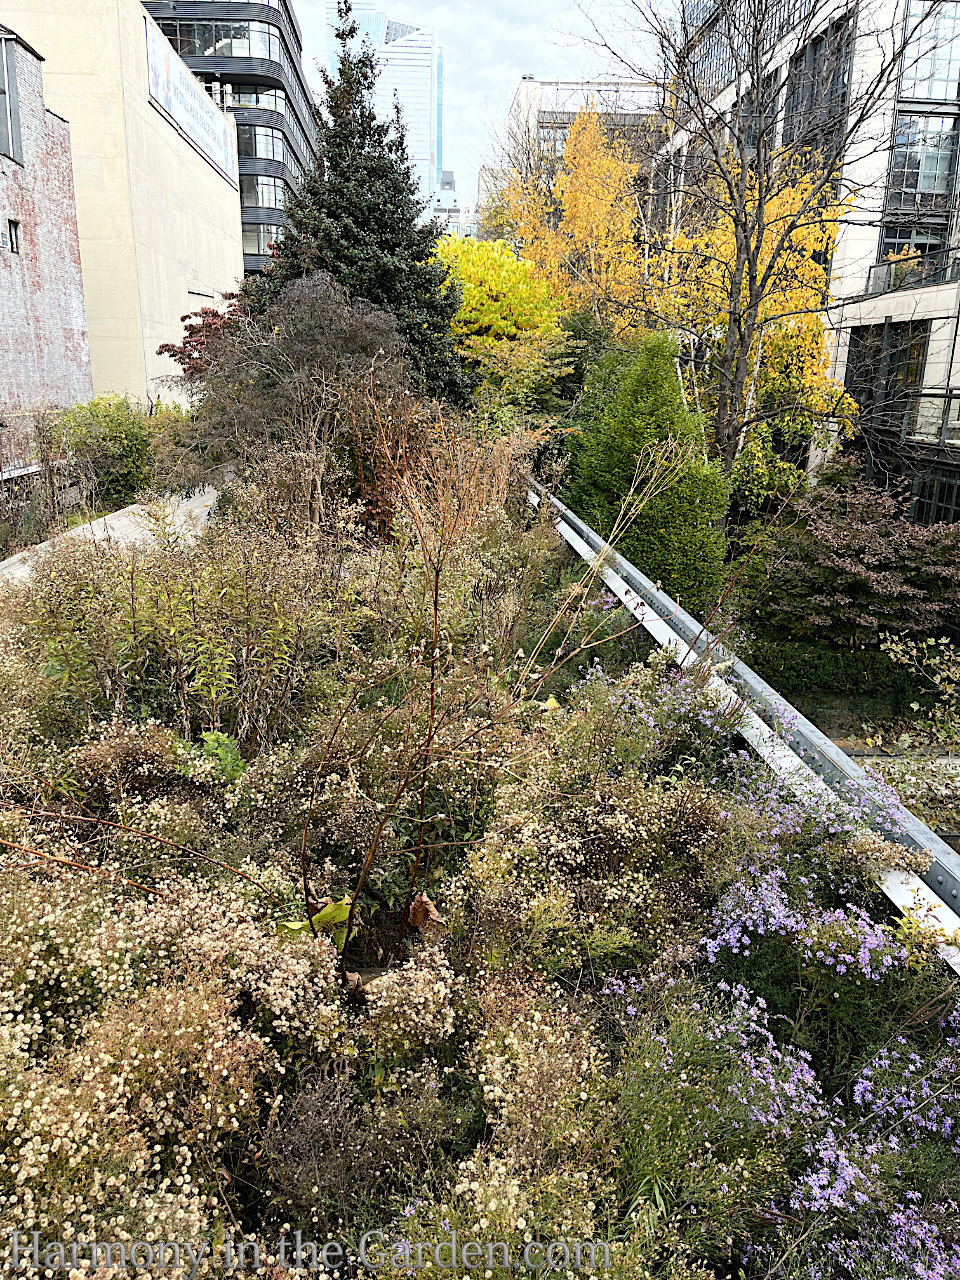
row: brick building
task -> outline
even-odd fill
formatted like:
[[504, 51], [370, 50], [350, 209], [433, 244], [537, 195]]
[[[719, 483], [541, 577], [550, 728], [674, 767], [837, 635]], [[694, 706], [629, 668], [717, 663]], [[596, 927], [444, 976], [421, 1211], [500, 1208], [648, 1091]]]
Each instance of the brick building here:
[[90, 398], [93, 394], [80, 258], [69, 124], [44, 106], [41, 55], [10, 29], [0, 24], [0, 422], [11, 428], [36, 409], [62, 407]]

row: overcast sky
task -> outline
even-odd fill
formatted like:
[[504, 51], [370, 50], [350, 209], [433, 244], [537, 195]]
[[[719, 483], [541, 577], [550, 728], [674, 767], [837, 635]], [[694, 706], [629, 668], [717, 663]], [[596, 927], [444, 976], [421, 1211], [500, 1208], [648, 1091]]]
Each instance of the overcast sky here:
[[[393, 19], [436, 28], [445, 52], [446, 108], [446, 167], [455, 170], [461, 201], [470, 207], [475, 203], [478, 167], [491, 156], [491, 136], [501, 130], [521, 76], [527, 72], [539, 78], [578, 78], [604, 71], [602, 60], [582, 39], [590, 27], [572, 0], [385, 0], [379, 5]], [[324, 49], [325, 0], [294, 0], [304, 36], [304, 61], [311, 84], [320, 85], [314, 64]]]

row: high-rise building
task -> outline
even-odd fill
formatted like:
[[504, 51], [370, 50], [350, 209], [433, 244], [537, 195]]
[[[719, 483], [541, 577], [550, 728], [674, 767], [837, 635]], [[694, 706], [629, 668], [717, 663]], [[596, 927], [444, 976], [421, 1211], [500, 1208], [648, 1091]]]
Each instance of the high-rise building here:
[[836, 338], [835, 370], [859, 404], [867, 467], [877, 478], [904, 477], [912, 486], [914, 517], [923, 524], [960, 521], [960, 247], [958, 160], [960, 156], [960, 4], [914, 0], [896, 13], [897, 22], [914, 24], [925, 10], [932, 14], [928, 25], [918, 29], [885, 105], [875, 181], [867, 184], [840, 230], [835, 257], [837, 309], [830, 315]]
[[[428, 202], [439, 188], [443, 169], [444, 135], [444, 58], [434, 30], [415, 24], [392, 19], [369, 0], [356, 0], [353, 15], [362, 37], [368, 39], [376, 53], [379, 71], [375, 95], [377, 114], [382, 120], [393, 117], [396, 102], [400, 105], [406, 130], [408, 154], [424, 200]], [[328, 0], [328, 36], [327, 65], [331, 70], [335, 67], [338, 48], [334, 36], [337, 23], [336, 5]]]
[[0, 468], [10, 462], [4, 425], [14, 432], [32, 411], [66, 407], [91, 397], [92, 387], [77, 224], [69, 124], [44, 106], [41, 55], [10, 29], [0, 24], [0, 300]]
[[262, 269], [283, 224], [283, 206], [302, 173], [315, 159], [313, 100], [302, 66], [302, 37], [291, 0], [264, 0], [257, 4], [241, 0], [144, 0], [144, 5], [185, 62], [203, 82], [216, 103], [232, 112], [237, 124], [245, 270], [249, 273]]
[[[172, 397], [167, 379], [180, 371], [158, 348], [183, 339], [182, 316], [203, 306], [215, 306], [223, 294], [235, 290], [243, 276], [236, 131], [232, 118], [214, 103], [137, 0], [1, 0], [4, 20], [44, 55], [43, 74], [46, 105], [70, 122], [77, 219], [94, 392], [128, 394], [145, 402]], [[67, 217], [66, 194], [58, 198]]]
[[620, 78], [597, 80], [543, 80], [529, 74], [522, 78], [511, 107], [508, 126], [508, 142], [512, 146], [532, 143], [547, 156], [562, 156], [568, 133], [577, 116], [587, 110], [596, 110], [610, 134], [626, 140], [650, 124], [656, 111], [657, 92], [649, 81]]
[[474, 238], [478, 235], [478, 224], [475, 210], [461, 204], [453, 171], [445, 170], [441, 173], [439, 186], [434, 196], [432, 207], [429, 211], [432, 217], [442, 227], [442, 233], [459, 239]]

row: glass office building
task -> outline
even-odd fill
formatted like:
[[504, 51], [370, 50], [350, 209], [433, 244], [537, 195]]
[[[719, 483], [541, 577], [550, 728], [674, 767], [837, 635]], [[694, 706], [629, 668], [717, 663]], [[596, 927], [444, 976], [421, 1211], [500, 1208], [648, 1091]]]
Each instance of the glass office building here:
[[242, 3], [231, 0], [144, 0], [144, 5], [185, 62], [202, 79], [216, 102], [232, 111], [237, 123], [245, 272], [260, 271], [283, 224], [283, 205], [304, 169], [312, 165], [315, 155], [313, 101], [302, 67], [302, 36], [290, 0], [263, 0], [259, 3]]
[[[444, 132], [443, 53], [434, 30], [394, 19], [367, 0], [355, 0], [354, 17], [362, 36], [368, 38], [376, 52], [380, 71], [374, 100], [378, 114], [383, 119], [392, 117], [395, 101], [400, 103], [406, 128], [408, 152], [424, 200], [429, 201], [440, 187], [443, 164]], [[328, 34], [327, 65], [331, 70], [336, 66], [337, 47], [334, 35], [337, 20], [336, 5], [328, 2]]]

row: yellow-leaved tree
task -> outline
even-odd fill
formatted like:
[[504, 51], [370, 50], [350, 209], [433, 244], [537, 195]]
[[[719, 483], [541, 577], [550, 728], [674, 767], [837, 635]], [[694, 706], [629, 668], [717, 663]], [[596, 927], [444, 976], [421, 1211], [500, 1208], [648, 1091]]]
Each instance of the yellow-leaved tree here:
[[635, 307], [640, 259], [636, 241], [641, 189], [640, 167], [630, 159], [626, 146], [608, 138], [597, 111], [590, 109], [579, 114], [571, 126], [558, 172], [549, 190], [533, 179], [514, 174], [506, 189], [503, 206], [519, 247], [570, 310], [587, 308], [615, 330], [636, 325]]
[[452, 324], [464, 359], [476, 379], [474, 398], [480, 412], [506, 426], [513, 425], [518, 414], [549, 413], [557, 384], [569, 374], [576, 345], [561, 326], [562, 300], [549, 280], [505, 242], [447, 238], [439, 242], [437, 254], [450, 270], [449, 280], [461, 290], [461, 304]]
[[[684, 337], [688, 357], [686, 377], [693, 397], [713, 425], [717, 452], [735, 476], [742, 502], [759, 503], [765, 493], [789, 491], [799, 483], [803, 468], [784, 460], [793, 454], [800, 461], [810, 441], [825, 444], [830, 434], [851, 435], [858, 407], [831, 374], [823, 311], [830, 299], [830, 266], [842, 205], [831, 188], [819, 186], [816, 174], [798, 163], [792, 183], [784, 181], [763, 201], [752, 173], [743, 175], [743, 207], [735, 214], [718, 188], [709, 202], [688, 201], [682, 217], [671, 226], [656, 225], [645, 238], [639, 310], [649, 323], [666, 326]], [[746, 213], [751, 240], [745, 247], [740, 231]]]
[[822, 315], [830, 294], [830, 263], [841, 207], [833, 187], [822, 182], [814, 167], [796, 162], [793, 174], [763, 188], [749, 170], [700, 183], [700, 195], [666, 211], [657, 206], [655, 172], [633, 161], [626, 147], [608, 136], [596, 111], [582, 112], [571, 128], [559, 171], [549, 191], [515, 177], [505, 196], [519, 249], [572, 307], [588, 306], [621, 337], [646, 328], [667, 329], [679, 337], [684, 378], [693, 405], [705, 414], [710, 443], [727, 470], [753, 492], [791, 487], [800, 473], [782, 459], [789, 447], [831, 430], [850, 431], [857, 407], [829, 375], [829, 358]]

